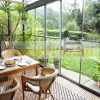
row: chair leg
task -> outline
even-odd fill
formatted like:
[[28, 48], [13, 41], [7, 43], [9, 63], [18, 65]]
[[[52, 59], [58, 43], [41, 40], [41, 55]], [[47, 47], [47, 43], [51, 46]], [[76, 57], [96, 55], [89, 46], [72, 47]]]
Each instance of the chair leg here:
[[51, 95], [51, 96], [53, 99], [54, 100], [55, 100], [52, 94]]
[[39, 100], [41, 100], [41, 93], [39, 93]]
[[22, 93], [23, 93], [23, 98], [22, 96], [23, 100], [25, 100], [24, 94], [24, 90]]
[[52, 100], [55, 100], [54, 97], [51, 92], [49, 88], [49, 93], [50, 93], [52, 98], [54, 99]]

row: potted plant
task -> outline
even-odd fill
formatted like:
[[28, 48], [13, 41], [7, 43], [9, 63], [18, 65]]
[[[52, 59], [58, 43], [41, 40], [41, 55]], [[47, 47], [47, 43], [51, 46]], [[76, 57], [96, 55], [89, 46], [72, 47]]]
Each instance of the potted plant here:
[[57, 68], [58, 70], [59, 66], [59, 58], [55, 56], [53, 59], [53, 61], [55, 68]]
[[37, 59], [40, 63], [41, 67], [45, 67], [45, 66], [48, 62], [48, 57], [43, 55], [42, 52], [40, 55], [39, 53]]
[[97, 85], [100, 89], [100, 61], [96, 61], [97, 64], [96, 69], [97, 70], [93, 71], [94, 74], [92, 78], [93, 78], [93, 79], [97, 84]]

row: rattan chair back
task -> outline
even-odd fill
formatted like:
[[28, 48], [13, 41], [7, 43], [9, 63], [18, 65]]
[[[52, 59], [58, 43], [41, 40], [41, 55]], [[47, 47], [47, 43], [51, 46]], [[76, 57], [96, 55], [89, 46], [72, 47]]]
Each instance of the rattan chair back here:
[[[52, 96], [53, 100], [54, 100], [54, 98], [50, 90], [50, 88], [52, 84], [56, 78], [57, 74], [57, 72], [55, 68], [50, 68], [46, 67], [48, 68], [43, 68], [41, 72], [41, 77], [40, 75], [35, 77], [31, 77], [27, 76], [23, 75], [25, 76], [22, 76], [22, 80], [23, 92], [23, 98], [24, 96], [24, 91], [30, 91], [36, 94], [39, 94], [39, 100], [41, 100], [41, 94], [44, 94], [46, 98], [47, 94], [50, 94]], [[28, 83], [32, 85], [38, 86], [39, 87], [39, 91], [38, 92], [36, 91], [35, 93], [34, 88], [32, 90], [32, 88], [27, 86], [27, 82]]]
[[21, 54], [18, 50], [12, 49], [7, 49], [9, 50], [2, 51], [1, 55], [3, 59], [7, 59], [12, 57], [15, 56], [21, 56]]
[[14, 95], [18, 88], [19, 88], [20, 84], [16, 79], [12, 79], [14, 80], [9, 80], [5, 82], [0, 83], [0, 89], [3, 88], [4, 88], [4, 91], [0, 91], [0, 100], [13, 100]]

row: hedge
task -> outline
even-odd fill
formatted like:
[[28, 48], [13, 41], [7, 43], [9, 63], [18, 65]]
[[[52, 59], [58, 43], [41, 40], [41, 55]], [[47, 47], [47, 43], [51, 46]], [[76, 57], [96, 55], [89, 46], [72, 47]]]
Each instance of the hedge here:
[[[95, 33], [91, 33], [85, 32], [82, 33], [81, 31], [67, 31], [67, 33], [63, 30], [62, 34], [62, 38], [70, 37], [69, 38], [69, 39], [74, 40], [80, 40], [82, 36], [83, 33], [83, 38], [87, 40], [100, 40], [100, 35]], [[59, 30], [47, 30], [47, 34], [50, 36], [58, 36], [58, 38], [60, 33]]]

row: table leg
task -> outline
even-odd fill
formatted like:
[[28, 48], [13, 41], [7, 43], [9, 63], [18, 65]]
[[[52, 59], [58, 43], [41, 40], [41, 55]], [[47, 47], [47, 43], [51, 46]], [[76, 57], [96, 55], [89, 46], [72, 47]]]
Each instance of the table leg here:
[[39, 65], [38, 64], [34, 66], [35, 68], [35, 75], [38, 75]]

